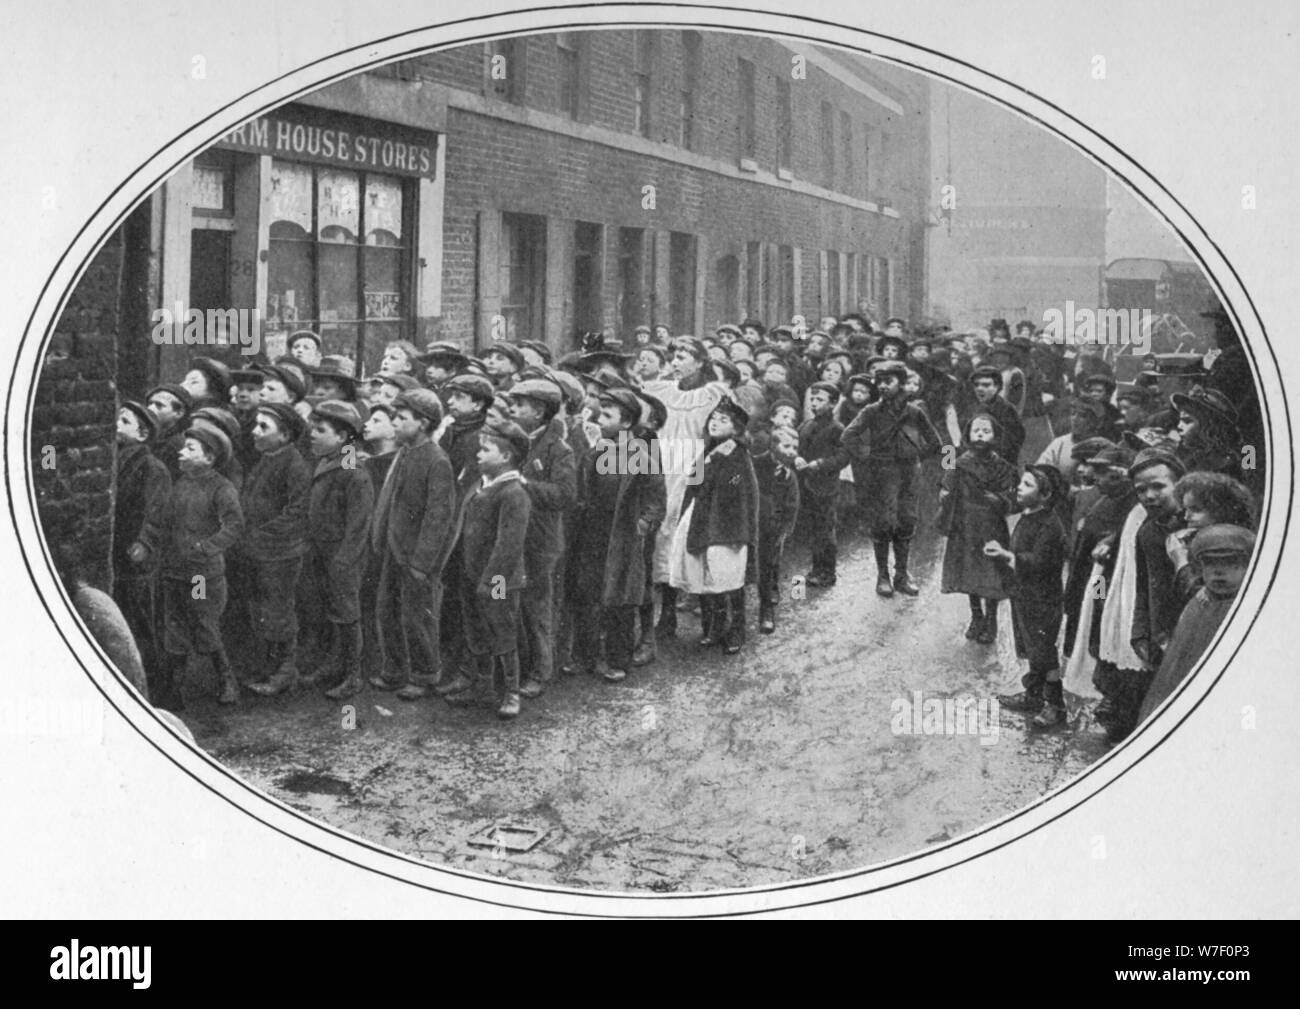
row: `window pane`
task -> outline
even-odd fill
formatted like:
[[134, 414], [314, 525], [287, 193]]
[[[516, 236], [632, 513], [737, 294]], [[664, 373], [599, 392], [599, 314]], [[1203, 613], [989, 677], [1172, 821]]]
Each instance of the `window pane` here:
[[402, 186], [399, 180], [384, 176], [368, 175], [366, 182], [366, 245], [399, 247], [402, 243]]
[[309, 243], [278, 241], [273, 237], [269, 244], [268, 269], [268, 303], [266, 311], [267, 327], [273, 331], [297, 328], [302, 321], [315, 318], [316, 313], [313, 299], [312, 262], [311, 257], [312, 247]]
[[317, 219], [319, 240], [326, 242], [357, 243], [360, 230], [359, 180], [355, 173], [320, 169], [317, 180]]
[[365, 329], [365, 338], [361, 366], [357, 374], [372, 375], [379, 371], [384, 348], [387, 343], [402, 339], [402, 328], [400, 322], [367, 322]]
[[318, 331], [322, 338], [322, 354], [340, 356], [355, 363], [357, 352], [358, 326], [355, 322], [337, 324], [323, 321], [319, 325]]
[[365, 253], [365, 316], [367, 320], [385, 319], [390, 320], [400, 319], [402, 310], [400, 288], [401, 251], [397, 249], [381, 248], [370, 248]]
[[359, 318], [357, 285], [358, 253], [357, 247], [322, 244], [318, 246], [319, 264], [319, 285], [321, 304], [320, 318], [323, 322], [352, 321]]
[[[271, 223], [272, 237], [310, 237], [312, 216], [312, 173], [309, 167], [273, 159], [271, 174]], [[277, 225], [280, 221], [285, 225], [277, 236]], [[298, 234], [293, 233], [296, 227]]]

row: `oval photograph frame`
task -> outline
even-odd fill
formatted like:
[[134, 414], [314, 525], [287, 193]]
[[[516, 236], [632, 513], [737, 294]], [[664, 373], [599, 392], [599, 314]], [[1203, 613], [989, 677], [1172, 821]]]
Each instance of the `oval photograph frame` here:
[[[10, 511], [29, 576], [59, 634], [107, 704], [178, 769], [262, 824], [330, 857], [431, 892], [459, 896], [491, 905], [594, 916], [714, 916], [807, 906], [873, 893], [931, 876], [1013, 843], [1078, 808], [1156, 751], [1215, 687], [1256, 621], [1275, 581], [1290, 521], [1293, 492], [1293, 450], [1284, 384], [1260, 317], [1234, 268], [1174, 194], [1108, 140], [1062, 109], [995, 75], [914, 43], [816, 19], [763, 14], [726, 7], [592, 5], [583, 7], [539, 8], [463, 20], [395, 35], [324, 58], [260, 86], [195, 124], [151, 156], [107, 197], [78, 233], [45, 283], [23, 333], [6, 403], [6, 474]], [[110, 234], [175, 168], [239, 125], [324, 85], [395, 60], [511, 34], [615, 25], [619, 27], [688, 28], [778, 36], [864, 54], [962, 88], [1030, 121], [1091, 159], [1135, 194], [1177, 235], [1211, 281], [1243, 341], [1261, 398], [1269, 463], [1254, 558], [1233, 610], [1198, 666], [1152, 719], [1076, 777], [1026, 808], [922, 851], [836, 875], [738, 890], [657, 894], [601, 892], [502, 880], [413, 858], [320, 822], [255, 787], [185, 740], [126, 682], [79, 618], [54, 570], [52, 556], [38, 521], [30, 439], [36, 382], [48, 342], [73, 289]]]

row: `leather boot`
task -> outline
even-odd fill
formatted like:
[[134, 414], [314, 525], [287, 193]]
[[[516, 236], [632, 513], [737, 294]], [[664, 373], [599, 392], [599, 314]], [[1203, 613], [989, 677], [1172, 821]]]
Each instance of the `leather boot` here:
[[759, 632], [763, 634], [769, 634], [774, 632], [775, 628], [775, 607], [771, 601], [767, 599], [760, 599], [759, 627]]
[[971, 613], [971, 621], [965, 633], [965, 637], [970, 640], [977, 640], [982, 632], [984, 624], [984, 614], [982, 597], [973, 595], [968, 596]]
[[224, 649], [220, 649], [212, 654], [213, 665], [221, 683], [221, 689], [218, 700], [221, 705], [232, 705], [238, 703], [240, 696], [240, 685], [230, 665]]
[[998, 620], [997, 616], [999, 600], [993, 599], [985, 599], [985, 616], [984, 625], [977, 639], [980, 644], [992, 644], [996, 641], [998, 629]]
[[156, 690], [151, 687], [151, 703], [156, 707], [175, 712], [184, 711], [184, 706], [179, 688], [179, 684], [186, 667], [187, 655], [176, 655], [160, 650], [156, 681]]
[[656, 628], [658, 635], [665, 638], [674, 638], [677, 633], [677, 590], [666, 584], [659, 587], [661, 602], [660, 616]]
[[500, 665], [503, 677], [502, 700], [497, 713], [500, 719], [506, 720], [516, 718], [520, 712], [520, 669], [518, 651], [495, 658]]
[[1067, 720], [1067, 713], [1064, 701], [1062, 684], [1060, 680], [1045, 682], [1043, 689], [1044, 704], [1041, 709], [1028, 723], [1031, 729], [1042, 731], [1053, 729], [1065, 724]]
[[653, 623], [648, 620], [643, 625], [644, 629], [640, 639], [634, 651], [631, 664], [635, 667], [641, 667], [652, 663], [657, 657], [657, 648], [656, 629]]
[[335, 686], [325, 692], [325, 696], [333, 700], [342, 700], [357, 695], [362, 690], [361, 669], [361, 657], [362, 635], [359, 621], [350, 624], [334, 626], [334, 636], [338, 645], [341, 666], [345, 677]]
[[276, 670], [267, 679], [248, 685], [248, 689], [262, 696], [275, 696], [298, 687], [299, 681], [298, 672], [290, 654], [292, 646], [290, 642], [271, 642], [268, 646], [268, 664]]
[[889, 557], [890, 541], [886, 539], [875, 539], [874, 548], [877, 570], [876, 593], [883, 597], [891, 597], [894, 593], [894, 588], [889, 575]]
[[700, 647], [712, 647], [721, 641], [724, 630], [723, 626], [723, 615], [719, 612], [722, 607], [722, 597], [714, 594], [701, 594], [699, 598], [700, 602], [703, 634], [698, 643]]
[[728, 625], [724, 633], [724, 654], [731, 655], [738, 653], [742, 647], [746, 636], [745, 590], [742, 588], [726, 594], [729, 610], [729, 616]]
[[1023, 690], [1013, 695], [998, 695], [997, 699], [1000, 706], [1009, 710], [1030, 713], [1037, 713], [1043, 707], [1044, 699], [1044, 681], [1041, 673], [1029, 672], [1022, 679]]
[[896, 591], [909, 596], [915, 596], [919, 594], [919, 588], [911, 577], [908, 570], [910, 550], [910, 541], [896, 537], [893, 540], [893, 546], [895, 562], [895, 571], [893, 579], [893, 587]]

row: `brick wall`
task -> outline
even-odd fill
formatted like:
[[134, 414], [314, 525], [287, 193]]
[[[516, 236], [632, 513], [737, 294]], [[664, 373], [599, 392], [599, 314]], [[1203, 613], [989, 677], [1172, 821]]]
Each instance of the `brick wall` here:
[[118, 232], [93, 260], [58, 321], [36, 385], [30, 448], [39, 519], [55, 560], [75, 560], [88, 582], [107, 591], [111, 586], [112, 495], [114, 482], [118, 303], [123, 244]]

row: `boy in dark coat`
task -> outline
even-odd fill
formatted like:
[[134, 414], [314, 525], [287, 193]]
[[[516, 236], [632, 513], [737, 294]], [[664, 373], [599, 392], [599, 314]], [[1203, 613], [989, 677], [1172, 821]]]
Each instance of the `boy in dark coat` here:
[[[454, 542], [457, 492], [451, 463], [443, 449], [431, 439], [442, 418], [441, 404], [436, 393], [422, 388], [401, 393], [394, 402], [396, 432], [400, 448], [376, 500], [370, 543], [373, 551], [381, 557], [376, 619], [385, 669], [369, 680], [374, 687], [395, 691], [403, 700], [416, 699], [441, 680], [439, 621], [443, 588], [443, 571]], [[421, 653], [426, 671], [417, 682], [412, 669], [412, 642]], [[395, 666], [393, 679], [386, 671]]]
[[178, 456], [182, 476], [174, 483], [165, 508], [143, 528], [139, 541], [129, 548], [129, 558], [136, 566], [152, 563], [156, 557], [159, 568], [164, 629], [163, 644], [165, 655], [159, 673], [156, 706], [178, 711], [183, 707], [177, 684], [191, 654], [209, 657], [221, 681], [220, 703], [233, 704], [239, 700], [239, 686], [226, 655], [220, 633], [220, 622], [227, 600], [224, 552], [239, 539], [243, 525], [238, 493], [218, 471], [232, 450], [229, 440], [217, 428], [196, 428], [186, 431]]
[[318, 405], [311, 419], [311, 445], [317, 461], [310, 489], [307, 519], [306, 587], [312, 599], [323, 611], [329, 638], [329, 679], [341, 668], [342, 679], [325, 692], [333, 701], [352, 697], [362, 689], [361, 670], [362, 635], [360, 600], [361, 580], [368, 551], [368, 532], [373, 513], [374, 493], [371, 477], [358, 458], [357, 447], [365, 426], [357, 406], [341, 401], [324, 401]]
[[569, 602], [573, 609], [575, 662], [610, 682], [623, 681], [633, 660], [635, 624], [638, 609], [645, 600], [647, 583], [645, 542], [663, 520], [667, 506], [663, 476], [654, 466], [637, 464], [634, 460], [649, 460], [649, 446], [633, 432], [642, 415], [641, 403], [630, 389], [610, 389], [601, 397], [599, 419], [602, 439], [587, 457], [579, 478], [578, 505], [573, 517], [573, 543], [569, 563]]
[[173, 483], [181, 474], [178, 455], [184, 441], [188, 417], [194, 402], [188, 390], [179, 385], [165, 384], [156, 387], [149, 392], [145, 401], [148, 409], [157, 421], [157, 429], [153, 437], [154, 454], [167, 468]]
[[527, 584], [521, 598], [521, 633], [530, 666], [521, 683], [520, 695], [529, 698], [539, 696], [553, 677], [555, 636], [554, 611], [555, 600], [554, 577], [564, 547], [562, 525], [564, 513], [577, 502], [577, 477], [573, 451], [565, 438], [563, 421], [557, 416], [561, 401], [561, 387], [546, 379], [529, 379], [516, 383], [507, 394], [511, 401], [512, 420], [529, 435], [530, 448], [521, 468], [520, 481], [529, 495], [531, 506], [525, 549]]
[[964, 399], [962, 412], [959, 418], [960, 427], [964, 430], [975, 413], [987, 413], [993, 417], [999, 433], [994, 449], [998, 455], [1014, 466], [1018, 466], [1020, 453], [1025, 439], [1025, 428], [1015, 409], [1001, 396], [1004, 380], [1002, 372], [994, 366], [982, 365], [971, 372], [969, 379], [970, 395]]
[[[888, 361], [876, 367], [875, 376], [879, 400], [863, 409], [844, 432], [843, 445], [848, 455], [864, 464], [863, 474], [868, 496], [868, 521], [873, 539], [877, 569], [876, 594], [887, 597], [897, 591], [913, 597], [920, 592], [909, 572], [910, 544], [918, 522], [917, 497], [921, 461], [939, 453], [942, 443], [922, 408], [908, 401], [904, 386], [908, 371], [901, 361]], [[895, 569], [891, 584], [888, 563], [891, 542], [893, 546]]]
[[1017, 489], [1017, 503], [1023, 512], [1012, 534], [1010, 550], [994, 543], [987, 548], [989, 555], [1009, 565], [1015, 578], [1011, 608], [1017, 656], [1028, 660], [1029, 668], [1022, 681], [1025, 689], [1016, 695], [998, 697], [1003, 707], [1035, 714], [1028, 724], [1033, 729], [1049, 729], [1064, 723], [1066, 718], [1057, 641], [1062, 619], [1062, 570], [1065, 558], [1065, 537], [1054, 504], [1065, 489], [1064, 480], [1054, 466], [1033, 464], [1027, 467]]
[[810, 417], [799, 427], [799, 451], [794, 463], [801, 482], [801, 506], [807, 517], [812, 556], [811, 568], [805, 583], [815, 587], [833, 587], [837, 578], [836, 508], [840, 482], [839, 475], [850, 458], [842, 443], [843, 428], [834, 418], [834, 409], [840, 397], [839, 389], [830, 382], [816, 382], [809, 389]]
[[145, 526], [159, 522], [171, 491], [171, 478], [164, 464], [151, 454], [148, 443], [157, 426], [153, 416], [140, 402], [126, 401], [119, 410], [117, 422], [117, 468], [113, 536], [113, 596], [136, 642], [150, 687], [151, 699], [155, 694], [154, 681], [158, 674], [157, 635], [157, 557], [151, 557], [138, 564], [131, 559], [131, 549], [140, 539]]
[[766, 634], [775, 631], [775, 611], [780, 599], [781, 569], [785, 543], [794, 530], [800, 505], [799, 486], [793, 463], [798, 454], [798, 434], [789, 428], [776, 428], [766, 438], [766, 445], [757, 446], [752, 458], [758, 484], [759, 500], [759, 551], [758, 564], [759, 632]]
[[265, 660], [261, 678], [249, 685], [249, 689], [264, 696], [273, 696], [298, 685], [299, 673], [295, 662], [298, 630], [296, 592], [305, 546], [307, 505], [311, 475], [296, 445], [304, 427], [297, 413], [287, 404], [270, 404], [259, 407], [252, 439], [261, 456], [247, 476], [240, 496], [244, 520], [244, 534], [236, 549], [241, 562], [249, 571], [249, 605], [252, 634], [260, 644]]
[[520, 481], [518, 467], [529, 451], [529, 437], [514, 423], [486, 425], [480, 433], [479, 466], [481, 481], [465, 501], [463, 522], [464, 580], [461, 593], [465, 606], [466, 642], [482, 673], [488, 665], [500, 684], [498, 718], [513, 719], [520, 711], [518, 646], [520, 595], [526, 583], [525, 544], [531, 507], [528, 495]]

